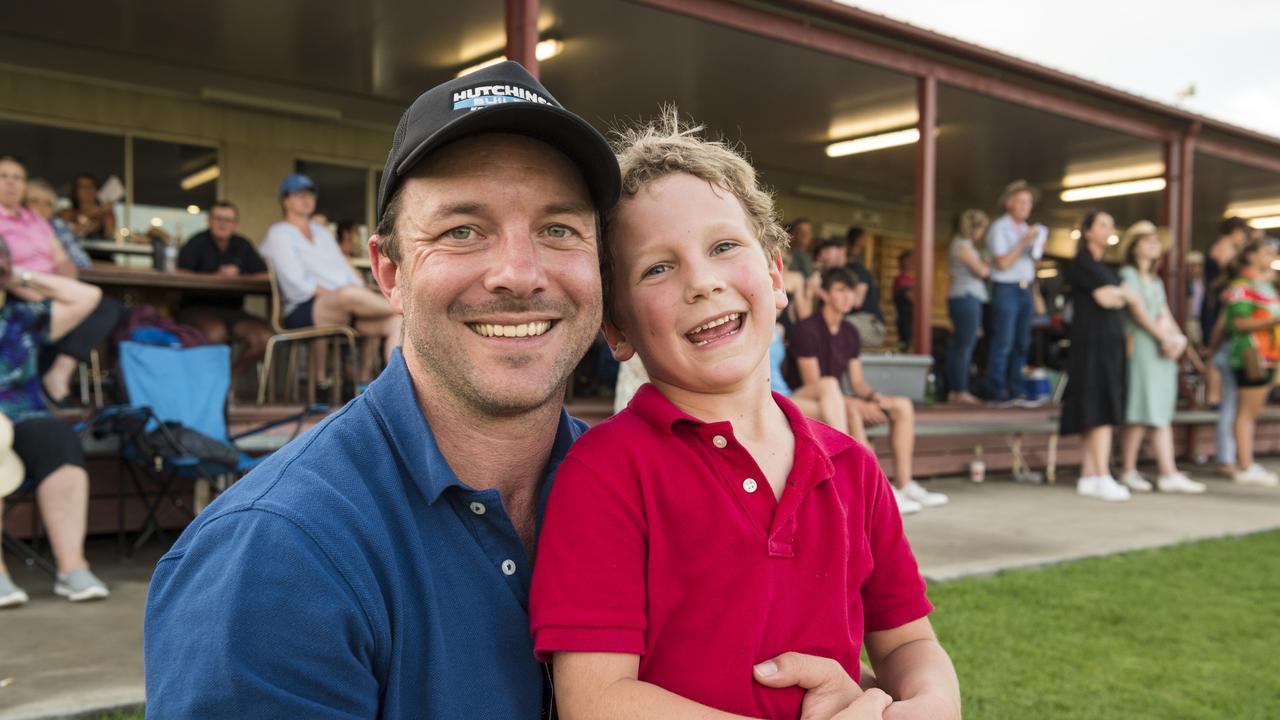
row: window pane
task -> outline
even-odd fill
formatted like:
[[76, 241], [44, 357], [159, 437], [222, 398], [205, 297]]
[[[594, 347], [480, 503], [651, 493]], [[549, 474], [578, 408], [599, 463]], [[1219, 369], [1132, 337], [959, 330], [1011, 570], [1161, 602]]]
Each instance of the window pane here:
[[[0, 119], [0, 154], [8, 154], [19, 158], [26, 167], [29, 179], [45, 179], [55, 188], [60, 200], [60, 207], [68, 207], [73, 178], [80, 173], [92, 174], [100, 185], [113, 175], [123, 182], [124, 170], [124, 138], [120, 136], [32, 124]], [[116, 203], [117, 225], [122, 218], [122, 203]]]
[[346, 220], [354, 221], [361, 229], [361, 237], [367, 237], [366, 218], [366, 193], [367, 169], [302, 160], [297, 160], [295, 164], [296, 172], [308, 175], [318, 187], [317, 212], [325, 215], [332, 226]]
[[168, 234], [183, 238], [206, 227], [205, 214], [209, 205], [217, 199], [218, 155], [217, 148], [138, 138], [133, 143], [134, 173], [134, 201], [132, 217], [133, 230], [145, 232], [149, 227], [160, 227]]

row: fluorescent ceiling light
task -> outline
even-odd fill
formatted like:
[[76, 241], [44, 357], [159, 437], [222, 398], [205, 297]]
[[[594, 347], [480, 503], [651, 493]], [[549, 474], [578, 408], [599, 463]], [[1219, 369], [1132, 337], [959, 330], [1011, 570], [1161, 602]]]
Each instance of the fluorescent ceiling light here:
[[189, 191], [194, 188], [215, 180], [220, 176], [220, 166], [215, 164], [187, 176], [180, 181], [181, 188], [185, 191]]
[[1095, 199], [1160, 191], [1166, 187], [1166, 182], [1164, 178], [1151, 178], [1147, 179], [1113, 183], [1068, 189], [1061, 192], [1060, 199], [1064, 202], [1076, 202]]
[[1156, 176], [1163, 176], [1166, 169], [1164, 163], [1160, 161], [1152, 161], [1119, 166], [1091, 168], [1087, 166], [1079, 166], [1077, 170], [1070, 166], [1062, 181], [1063, 187], [1070, 188], [1107, 184]]
[[877, 134], [918, 125], [918, 112], [913, 98], [911, 102], [895, 106], [883, 106], [870, 110], [865, 110], [854, 116], [837, 118], [831, 122], [827, 137], [832, 138], [853, 138]]
[[1246, 219], [1280, 215], [1280, 200], [1271, 199], [1267, 200], [1234, 203], [1228, 206], [1224, 213], [1224, 217], [1238, 216]]
[[921, 138], [917, 127], [908, 129], [848, 140], [832, 143], [825, 148], [826, 155], [833, 158], [869, 152], [877, 150], [913, 144]]
[[1259, 229], [1269, 229], [1280, 228], [1280, 215], [1259, 217], [1249, 220], [1249, 225], [1254, 228]]
[[[545, 61], [555, 57], [563, 52], [564, 44], [562, 40], [549, 38], [539, 41], [535, 47], [535, 56], [538, 61]], [[504, 55], [499, 55], [466, 67], [456, 73], [455, 77], [462, 77], [480, 70], [503, 62], [509, 59]]]

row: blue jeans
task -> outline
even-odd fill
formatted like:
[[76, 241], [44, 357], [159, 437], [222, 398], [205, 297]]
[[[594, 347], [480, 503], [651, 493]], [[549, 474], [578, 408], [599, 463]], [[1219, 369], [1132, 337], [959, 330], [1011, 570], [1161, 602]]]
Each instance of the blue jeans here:
[[1024, 289], [1015, 283], [993, 283], [991, 300], [992, 310], [992, 324], [985, 384], [985, 398], [994, 401], [1002, 401], [1023, 395], [1023, 371], [1030, 346], [1033, 305], [1030, 287]]
[[1233, 371], [1229, 364], [1229, 343], [1224, 342], [1212, 358], [1221, 375], [1221, 398], [1216, 426], [1216, 451], [1218, 464], [1235, 466], [1237, 459], [1234, 432], [1234, 423], [1237, 411], [1237, 382]]
[[953, 327], [953, 333], [946, 366], [947, 388], [949, 392], [969, 392], [969, 373], [973, 353], [977, 344], [979, 327], [982, 321], [982, 301], [971, 295], [948, 299], [948, 308]]

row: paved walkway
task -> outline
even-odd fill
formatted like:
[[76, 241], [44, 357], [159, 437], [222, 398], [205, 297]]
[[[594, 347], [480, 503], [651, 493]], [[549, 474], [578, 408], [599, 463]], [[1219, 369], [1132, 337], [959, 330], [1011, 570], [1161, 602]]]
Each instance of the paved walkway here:
[[[950, 505], [906, 518], [907, 531], [927, 577], [934, 581], [1220, 536], [1245, 534], [1280, 527], [1280, 490], [1244, 488], [1200, 475], [1211, 486], [1207, 496], [1139, 496], [1126, 504], [1106, 504], [1077, 497], [1072, 483], [1046, 487], [1018, 485], [997, 478], [979, 486], [960, 479], [931, 481], [929, 487], [950, 494]], [[50, 579], [36, 572], [14, 567], [15, 579], [32, 594], [32, 602], [24, 608], [0, 612], [0, 682], [12, 677], [12, 683], [0, 689], [0, 720], [37, 718], [94, 717], [91, 711], [142, 703], [141, 626], [147, 579], [159, 549], [125, 563], [116, 562], [112, 543], [92, 547], [97, 572], [112, 586], [113, 596], [106, 602], [73, 606], [52, 595]]]

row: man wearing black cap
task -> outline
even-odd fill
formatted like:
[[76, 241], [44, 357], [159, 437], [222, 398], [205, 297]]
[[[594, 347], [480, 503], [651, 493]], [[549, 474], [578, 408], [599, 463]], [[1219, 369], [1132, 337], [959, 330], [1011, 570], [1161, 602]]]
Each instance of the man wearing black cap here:
[[504, 63], [433, 88], [412, 103], [396, 132], [378, 195], [378, 231], [369, 246], [374, 274], [393, 309], [405, 316], [405, 343], [368, 391], [258, 467], [208, 506], [158, 564], [150, 587], [145, 628], [147, 712], [151, 717], [464, 718], [547, 718], [550, 698], [548, 671], [533, 659], [527, 602], [538, 516], [558, 464], [585, 426], [565, 413], [561, 401], [571, 371], [601, 326], [601, 293], [597, 250], [598, 212], [617, 201], [620, 181], [616, 161], [605, 140], [584, 121], [567, 111], [518, 64]]

